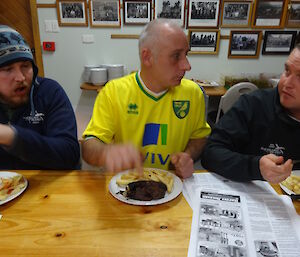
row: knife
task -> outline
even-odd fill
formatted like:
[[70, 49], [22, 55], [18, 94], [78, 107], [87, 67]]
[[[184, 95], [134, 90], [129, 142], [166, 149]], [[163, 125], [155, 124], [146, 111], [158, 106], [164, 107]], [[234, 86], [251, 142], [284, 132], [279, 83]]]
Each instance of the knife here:
[[291, 194], [290, 196], [292, 200], [299, 200], [300, 198], [300, 194]]

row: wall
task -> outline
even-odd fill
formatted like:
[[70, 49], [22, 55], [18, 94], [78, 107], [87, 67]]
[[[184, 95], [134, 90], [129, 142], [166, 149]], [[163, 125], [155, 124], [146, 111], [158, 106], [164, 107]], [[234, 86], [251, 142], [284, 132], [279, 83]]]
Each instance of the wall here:
[[[142, 31], [142, 26], [123, 26], [123, 17], [121, 28], [113, 28], [109, 29], [105, 28], [75, 27], [60, 27], [60, 33], [45, 33], [44, 20], [57, 20], [56, 8], [38, 8], [38, 14], [41, 42], [46, 41], [55, 41], [56, 45], [56, 51], [52, 53], [47, 52], [43, 52], [43, 57], [45, 76], [56, 79], [64, 88], [68, 95], [76, 112], [76, 116], [78, 121], [78, 133], [80, 136], [88, 121], [92, 112], [93, 105], [97, 92], [85, 91], [80, 90], [82, 72], [85, 64], [121, 63], [126, 65], [128, 71], [137, 70], [139, 66], [137, 43], [137, 39], [110, 39], [111, 34], [138, 34]], [[227, 56], [229, 40], [224, 39], [220, 41], [219, 53], [217, 56], [209, 55], [191, 55], [189, 58], [192, 68], [186, 75], [187, 78], [194, 78], [198, 79], [220, 81], [224, 75], [229, 75], [245, 73], [273, 73], [278, 74], [282, 72], [286, 56], [263, 56], [260, 54], [259, 59], [228, 59]], [[95, 38], [95, 42], [91, 44], [83, 44], [81, 38], [83, 34], [93, 34]], [[231, 29], [221, 29], [221, 35], [229, 35]], [[55, 1], [49, 0], [38, 0], [37, 3], [55, 3]]]

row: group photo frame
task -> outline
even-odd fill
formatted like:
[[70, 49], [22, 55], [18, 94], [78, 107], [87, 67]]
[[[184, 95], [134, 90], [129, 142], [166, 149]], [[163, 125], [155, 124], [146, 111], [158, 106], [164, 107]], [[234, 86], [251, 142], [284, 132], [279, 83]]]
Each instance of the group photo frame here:
[[287, 8], [287, 1], [289, 0], [255, 0], [255, 2], [253, 10], [252, 27], [255, 28], [282, 28], [284, 25]]
[[214, 55], [218, 54], [219, 48], [220, 35], [220, 31], [218, 29], [210, 30], [193, 29], [188, 31], [188, 38], [190, 50], [188, 54], [210, 54]]
[[219, 21], [220, 5], [220, 0], [189, 0], [188, 3], [187, 27], [188, 28], [190, 29], [195, 28], [218, 28]]
[[234, 28], [238, 28], [249, 27], [251, 26], [252, 8], [252, 1], [232, 0], [224, 0], [222, 1], [221, 14], [220, 19], [221, 27]]
[[260, 31], [231, 31], [229, 41], [228, 58], [251, 58], [255, 59], [259, 57], [261, 41], [262, 39], [262, 32]]
[[287, 10], [286, 21], [286, 27], [296, 28], [300, 28], [300, 0], [296, 1], [290, 1], [289, 6]]
[[152, 19], [152, 0], [123, 0], [123, 13], [124, 25], [143, 25], [149, 23]]
[[120, 0], [89, 0], [89, 6], [90, 26], [93, 27], [121, 27], [120, 3]]
[[185, 0], [154, 0], [154, 18], [157, 19], [162, 18], [174, 20], [179, 26], [184, 27], [185, 25]]
[[84, 0], [57, 0], [56, 2], [56, 6], [58, 22], [59, 26], [88, 26], [87, 7], [87, 2]]
[[264, 39], [263, 43], [262, 52], [263, 55], [289, 55], [289, 54], [292, 50], [295, 44], [297, 33], [297, 31], [265, 31], [264, 35]]

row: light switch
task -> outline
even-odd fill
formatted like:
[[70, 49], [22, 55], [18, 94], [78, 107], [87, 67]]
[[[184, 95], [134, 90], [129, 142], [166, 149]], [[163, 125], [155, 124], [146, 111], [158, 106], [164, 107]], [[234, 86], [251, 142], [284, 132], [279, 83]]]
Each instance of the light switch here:
[[44, 21], [45, 27], [45, 32], [52, 32], [52, 24], [51, 20], [46, 20]]
[[54, 32], [58, 33], [60, 30], [58, 23], [58, 21], [56, 20], [52, 20], [52, 32]]
[[94, 43], [94, 35], [92, 34], [83, 34], [82, 37], [82, 42], [85, 43]]

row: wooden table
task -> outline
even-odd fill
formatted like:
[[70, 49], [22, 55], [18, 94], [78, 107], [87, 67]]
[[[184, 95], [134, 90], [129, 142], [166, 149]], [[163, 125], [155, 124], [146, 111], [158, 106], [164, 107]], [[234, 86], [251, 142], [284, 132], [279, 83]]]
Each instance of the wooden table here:
[[[111, 196], [108, 190], [108, 185], [112, 174], [104, 174], [98, 171], [17, 171], [28, 178], [29, 185], [26, 191], [20, 196], [7, 204], [0, 206], [0, 212], [3, 216], [0, 222], [0, 256], [11, 257], [19, 256], [84, 257], [178, 257], [187, 256], [192, 218], [192, 210], [182, 195], [170, 202], [162, 205], [149, 207], [133, 206], [122, 203]], [[300, 214], [300, 202], [293, 202], [299, 214]], [[275, 185], [276, 190], [281, 193], [279, 186]]]
[[218, 97], [223, 96], [226, 92], [227, 91], [225, 87], [224, 86], [212, 87], [208, 87], [204, 86], [203, 88], [206, 94], [211, 97], [214, 96]]
[[104, 175], [96, 171], [17, 171], [26, 176], [29, 182], [29, 186], [23, 194], [7, 204], [0, 206], [0, 212], [3, 216], [0, 222], [0, 256], [11, 257], [21, 256], [78, 257], [170, 257], [180, 257], [187, 256], [192, 218], [192, 210], [182, 195], [170, 202], [162, 205], [149, 207], [132, 206], [116, 200], [108, 191], [108, 185], [112, 175]]
[[[227, 90], [226, 89], [224, 86], [213, 87], [209, 87], [203, 86], [203, 88], [208, 96], [221, 96], [225, 94]], [[99, 92], [104, 87], [102, 86], [96, 86], [92, 84], [88, 83], [84, 83], [79, 87], [83, 90], [90, 90]]]

